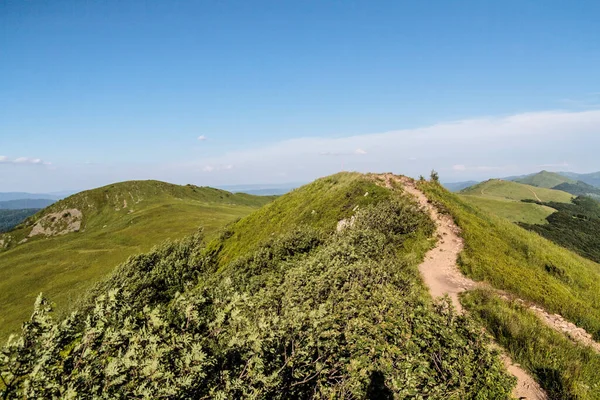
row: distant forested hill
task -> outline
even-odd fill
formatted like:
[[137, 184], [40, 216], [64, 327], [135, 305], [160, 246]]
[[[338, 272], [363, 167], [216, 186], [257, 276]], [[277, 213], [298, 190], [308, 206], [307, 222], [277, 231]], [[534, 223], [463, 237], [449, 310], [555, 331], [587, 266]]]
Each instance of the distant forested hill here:
[[0, 209], [0, 232], [6, 232], [10, 230], [16, 226], [30, 216], [34, 214], [40, 209], [30, 208], [28, 209]]
[[564, 191], [573, 194], [577, 196], [588, 196], [600, 200], [600, 188], [590, 185], [582, 181], [578, 181], [575, 183], [563, 183], [554, 187], [554, 189]]
[[579, 181], [581, 181], [587, 184], [600, 188], [600, 172], [581, 174], [569, 172], [560, 172], [559, 174], [570, 178]]

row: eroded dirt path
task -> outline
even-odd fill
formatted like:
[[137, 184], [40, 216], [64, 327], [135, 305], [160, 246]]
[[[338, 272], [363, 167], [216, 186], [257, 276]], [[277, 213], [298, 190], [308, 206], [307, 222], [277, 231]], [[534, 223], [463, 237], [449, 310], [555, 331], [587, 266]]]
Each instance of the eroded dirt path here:
[[529, 189], [533, 195], [534, 195], [537, 200], [537, 201], [542, 202], [542, 200], [541, 200], [533, 189], [529, 188]]
[[[457, 264], [457, 258], [464, 246], [463, 240], [460, 236], [460, 230], [449, 215], [440, 214], [429, 202], [427, 198], [415, 185], [413, 180], [403, 177], [398, 177], [390, 174], [384, 176], [388, 186], [392, 186], [392, 180], [401, 183], [406, 191], [416, 198], [418, 202], [430, 215], [436, 226], [436, 234], [438, 241], [435, 247], [426, 254], [425, 259], [419, 267], [421, 275], [431, 294], [435, 298], [448, 294], [457, 310], [462, 313], [463, 309], [458, 298], [458, 294], [464, 291], [478, 287], [478, 283], [467, 278], [459, 271]], [[519, 399], [537, 399], [541, 400], [549, 398], [537, 383], [528, 373], [515, 363], [503, 352], [502, 359], [508, 371], [517, 378], [517, 384], [512, 394]]]
[[600, 354], [600, 343], [596, 342], [591, 334], [590, 334], [584, 329], [577, 326], [573, 323], [566, 320], [565, 318], [558, 314], [552, 314], [540, 307], [534, 304], [529, 304], [519, 298], [517, 301], [528, 307], [532, 311], [540, 318], [540, 320], [553, 329], [564, 334], [573, 341], [590, 347]]

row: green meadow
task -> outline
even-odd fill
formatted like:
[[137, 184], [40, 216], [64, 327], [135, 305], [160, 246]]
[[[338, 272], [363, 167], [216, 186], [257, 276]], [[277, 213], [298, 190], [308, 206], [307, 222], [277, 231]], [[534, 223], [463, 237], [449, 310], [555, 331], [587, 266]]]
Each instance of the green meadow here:
[[556, 210], [548, 206], [522, 201], [527, 200], [545, 202], [552, 202], [569, 203], [574, 196], [562, 191], [537, 187], [510, 181], [493, 179], [470, 187], [460, 192], [464, 199], [470, 203], [488, 212], [507, 219], [512, 222], [517, 222], [531, 224], [547, 224], [546, 218]]

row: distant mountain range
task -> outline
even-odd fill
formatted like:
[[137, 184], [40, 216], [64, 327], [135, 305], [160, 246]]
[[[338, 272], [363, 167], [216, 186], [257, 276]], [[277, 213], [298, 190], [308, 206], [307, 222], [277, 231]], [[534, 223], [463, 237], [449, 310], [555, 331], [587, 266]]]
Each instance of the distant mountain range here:
[[595, 186], [596, 187], [600, 187], [600, 171], [598, 172], [581, 174], [570, 172], [559, 172], [560, 175], [570, 178], [574, 180], [583, 182], [589, 185]]
[[442, 183], [443, 186], [447, 189], [452, 192], [458, 192], [462, 190], [477, 184], [481, 182], [477, 181], [465, 181], [463, 182], [458, 182]]
[[29, 209], [41, 209], [53, 204], [56, 200], [46, 199], [32, 199], [27, 198], [23, 199], [19, 199], [4, 201], [0, 201], [0, 209], [12, 210]]
[[16, 192], [0, 192], [0, 201], [4, 201], [26, 199], [47, 199], [57, 201], [63, 199], [76, 193], [78, 191], [68, 190], [66, 191], [60, 191], [45, 193]]
[[285, 194], [296, 188], [301, 186], [305, 183], [288, 183], [284, 184], [262, 184], [240, 185], [231, 185], [219, 186], [218, 188], [234, 193], [243, 193], [260, 196], [281, 195]]
[[[541, 172], [520, 177], [506, 178], [509, 180], [542, 188], [546, 188], [560, 190], [567, 192], [576, 196], [588, 196], [596, 199], [600, 199], [600, 180], [595, 179], [596, 176], [600, 177], [600, 173], [583, 174], [569, 173], [569, 176], [564, 175], [567, 173], [558, 173], [546, 171]], [[598, 186], [594, 185], [589, 182], [597, 182]]]
[[[539, 172], [525, 175], [504, 177], [499, 180], [512, 181], [533, 186], [544, 188], [552, 188], [568, 192], [577, 196], [582, 195], [587, 195], [593, 197], [600, 197], [600, 172], [588, 173], [582, 174], [571, 172], [552, 172], [543, 170]], [[441, 184], [452, 192], [458, 192], [481, 182], [471, 181], [444, 183]], [[556, 186], [564, 185], [560, 187]]]
[[0, 202], [6, 201], [28, 199], [45, 199], [57, 201], [67, 196], [60, 196], [55, 194], [41, 193], [14, 192], [0, 192]]

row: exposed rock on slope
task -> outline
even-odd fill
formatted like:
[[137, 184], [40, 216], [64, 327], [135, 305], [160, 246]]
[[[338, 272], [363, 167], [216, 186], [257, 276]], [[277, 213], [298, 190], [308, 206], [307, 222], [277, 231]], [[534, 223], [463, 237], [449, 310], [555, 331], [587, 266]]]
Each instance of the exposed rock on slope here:
[[79, 209], [65, 209], [61, 211], [47, 214], [41, 218], [36, 222], [28, 236], [31, 237], [38, 235], [51, 236], [55, 236], [62, 235], [73, 232], [77, 232], [80, 230], [83, 217], [83, 215]]

